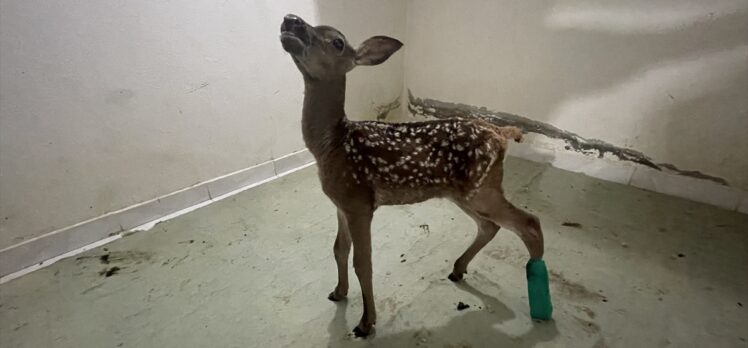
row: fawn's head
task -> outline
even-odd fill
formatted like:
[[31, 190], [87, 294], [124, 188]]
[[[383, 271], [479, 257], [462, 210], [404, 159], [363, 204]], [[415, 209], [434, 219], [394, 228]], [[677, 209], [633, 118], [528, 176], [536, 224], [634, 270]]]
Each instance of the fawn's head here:
[[400, 41], [386, 36], [375, 36], [368, 39], [355, 49], [349, 44], [344, 35], [334, 28], [329, 26], [319, 26], [313, 27], [297, 16], [290, 14], [285, 16], [280, 28], [281, 32], [280, 38], [284, 50], [291, 54], [294, 62], [305, 77], [315, 80], [328, 80], [342, 77], [356, 66], [361, 65], [376, 65], [385, 61], [403, 45]]

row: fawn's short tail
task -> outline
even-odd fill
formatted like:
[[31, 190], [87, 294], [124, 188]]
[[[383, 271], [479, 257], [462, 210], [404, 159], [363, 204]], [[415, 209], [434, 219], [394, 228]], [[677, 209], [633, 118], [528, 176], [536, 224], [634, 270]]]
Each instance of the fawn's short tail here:
[[523, 134], [521, 130], [517, 127], [511, 126], [507, 126], [505, 127], [500, 127], [499, 130], [500, 134], [506, 138], [515, 140], [517, 142], [521, 142], [522, 140]]

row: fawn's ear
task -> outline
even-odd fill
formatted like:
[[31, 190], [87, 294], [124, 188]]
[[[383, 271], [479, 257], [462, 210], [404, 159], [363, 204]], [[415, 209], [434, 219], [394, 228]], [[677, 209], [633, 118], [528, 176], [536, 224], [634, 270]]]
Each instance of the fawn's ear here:
[[385, 36], [374, 36], [364, 41], [357, 49], [355, 63], [358, 65], [376, 65], [385, 61], [394, 53], [404, 45], [399, 40]]

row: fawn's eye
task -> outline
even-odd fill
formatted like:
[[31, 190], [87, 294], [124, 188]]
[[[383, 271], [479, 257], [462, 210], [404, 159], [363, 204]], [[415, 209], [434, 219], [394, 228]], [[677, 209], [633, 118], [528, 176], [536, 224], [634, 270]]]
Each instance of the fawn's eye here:
[[340, 50], [342, 50], [343, 49], [345, 45], [342, 39], [338, 38], [337, 38], [332, 41], [333, 46], [337, 49]]

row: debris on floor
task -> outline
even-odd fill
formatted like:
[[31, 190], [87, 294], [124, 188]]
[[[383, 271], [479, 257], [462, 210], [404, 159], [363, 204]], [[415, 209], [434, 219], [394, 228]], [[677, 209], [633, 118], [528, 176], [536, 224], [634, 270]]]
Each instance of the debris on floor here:
[[120, 272], [120, 268], [116, 266], [110, 268], [106, 268], [98, 273], [101, 275], [105, 277], [110, 277], [113, 275], [118, 273], [119, 270]]
[[[456, 285], [446, 279], [460, 253], [472, 242], [476, 228], [472, 221], [448, 200], [438, 200], [378, 211], [372, 229], [374, 299], [378, 306], [377, 336], [366, 342], [352, 342], [348, 335], [362, 312], [361, 292], [355, 275], [349, 268], [350, 288], [347, 301], [332, 303], [324, 298], [336, 284], [335, 263], [331, 247], [335, 237], [336, 213], [321, 190], [314, 166], [236, 195], [236, 201], [224, 200], [163, 223], [148, 233], [137, 233], [68, 259], [1, 285], [0, 322], [10, 328], [0, 333], [0, 347], [97, 347], [172, 346], [241, 346], [243, 341], [264, 347], [289, 346], [336, 347], [360, 344], [375, 347], [491, 347], [519, 345], [572, 347], [615, 346], [745, 346], [748, 282], [740, 276], [748, 259], [744, 249], [748, 234], [733, 232], [748, 230], [748, 216], [674, 198], [601, 181], [508, 157], [505, 187], [517, 204], [529, 204], [540, 219], [558, 227], [564, 222], [579, 222], [583, 229], [547, 234], [550, 287], [556, 307], [554, 322], [536, 325], [530, 320], [525, 281], [526, 251], [520, 239], [507, 233], [498, 236], [470, 263], [471, 276]], [[516, 194], [529, 170], [545, 170], [541, 183], [549, 188], [568, 183], [589, 188], [586, 195], [575, 189], [562, 199], [577, 203], [546, 205], [544, 195], [534, 190]], [[273, 217], [273, 206], [283, 206], [294, 216], [280, 220]], [[418, 226], [425, 222], [440, 232], [426, 238]], [[204, 335], [214, 322], [220, 322], [221, 335]], [[733, 231], [713, 229], [714, 222], [730, 224]], [[696, 207], [692, 218], [679, 213], [691, 206]], [[671, 279], [688, 279], [688, 286], [680, 286]], [[601, 233], [580, 233], [587, 228]], [[703, 329], [716, 329], [718, 335]]]
[[457, 310], [460, 311], [470, 308], [470, 305], [464, 303], [460, 301], [457, 305]]
[[582, 226], [582, 224], [577, 222], [571, 222], [567, 221], [562, 223], [562, 226], [572, 227], [577, 228], [581, 228]]

